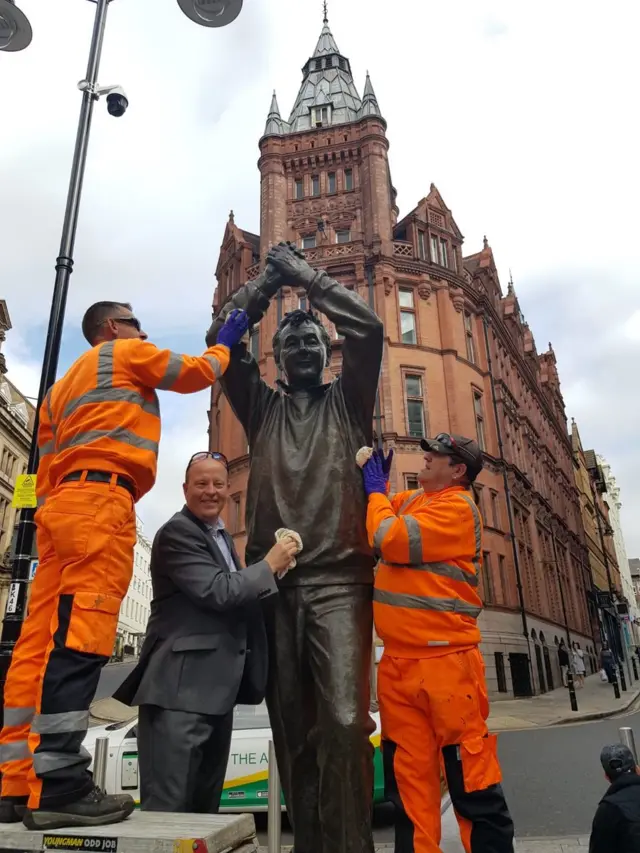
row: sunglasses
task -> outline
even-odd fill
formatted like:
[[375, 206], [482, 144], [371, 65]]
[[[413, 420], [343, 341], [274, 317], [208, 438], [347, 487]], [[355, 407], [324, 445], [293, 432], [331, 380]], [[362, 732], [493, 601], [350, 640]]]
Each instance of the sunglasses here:
[[450, 455], [454, 456], [462, 460], [466, 464], [467, 460], [474, 461], [471, 455], [464, 447], [460, 447], [452, 436], [446, 433], [441, 433], [436, 436], [434, 440], [440, 444], [449, 451]]
[[128, 325], [134, 327], [139, 333], [141, 330], [141, 324], [139, 320], [133, 316], [129, 318], [111, 318], [114, 322], [123, 324]]
[[229, 464], [225, 455], [219, 452], [209, 451], [202, 451], [194, 454], [189, 461], [187, 466], [187, 470], [196, 462], [211, 458], [224, 464], [225, 468], [229, 471]]

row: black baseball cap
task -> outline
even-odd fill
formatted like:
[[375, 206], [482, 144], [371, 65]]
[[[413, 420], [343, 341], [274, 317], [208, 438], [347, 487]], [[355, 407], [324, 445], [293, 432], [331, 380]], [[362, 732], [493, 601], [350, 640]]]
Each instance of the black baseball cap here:
[[445, 433], [440, 433], [433, 439], [422, 439], [420, 443], [421, 447], [424, 451], [448, 456], [459, 461], [467, 466], [467, 475], [472, 483], [483, 468], [483, 460], [482, 451], [475, 440], [458, 435]]
[[612, 744], [604, 747], [601, 752], [600, 759], [603, 768], [606, 774], [611, 780], [630, 772], [635, 771], [636, 765], [636, 761], [630, 749], [626, 746], [622, 744]]

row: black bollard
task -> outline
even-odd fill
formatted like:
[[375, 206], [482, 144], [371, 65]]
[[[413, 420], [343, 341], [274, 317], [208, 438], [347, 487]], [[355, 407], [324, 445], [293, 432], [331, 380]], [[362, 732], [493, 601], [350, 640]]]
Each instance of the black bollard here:
[[620, 664], [619, 668], [620, 676], [620, 683], [622, 690], [622, 691], [626, 692], [627, 690], [626, 680], [625, 677], [623, 664]]
[[612, 670], [612, 676], [613, 680], [611, 681], [614, 691], [614, 695], [616, 699], [620, 699], [620, 695], [621, 696], [617, 678], [616, 671], [615, 666]]
[[639, 675], [638, 677], [638, 672], [636, 663], [635, 658], [632, 657], [631, 660], [633, 671], [634, 678], [637, 682]]
[[569, 692], [571, 710], [577, 713], [578, 709], [577, 699], [575, 689], [573, 674], [570, 667], [567, 674], [567, 684]]

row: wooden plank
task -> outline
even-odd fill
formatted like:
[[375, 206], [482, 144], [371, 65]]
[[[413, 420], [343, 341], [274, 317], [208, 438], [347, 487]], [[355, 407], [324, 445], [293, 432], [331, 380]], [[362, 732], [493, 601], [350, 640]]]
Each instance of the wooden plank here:
[[46, 833], [29, 831], [21, 824], [2, 825], [0, 837], [0, 853], [34, 853], [41, 851], [74, 851], [78, 853], [228, 853], [233, 850], [242, 853], [258, 849], [253, 815], [243, 814], [209, 815], [136, 811], [125, 822], [92, 828], [62, 828]]

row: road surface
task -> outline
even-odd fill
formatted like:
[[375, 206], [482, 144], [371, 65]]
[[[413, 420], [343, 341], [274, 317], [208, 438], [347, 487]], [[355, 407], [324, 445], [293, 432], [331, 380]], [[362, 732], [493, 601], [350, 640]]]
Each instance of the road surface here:
[[[499, 749], [504, 778], [504, 788], [519, 837], [546, 837], [588, 834], [596, 806], [607, 786], [599, 764], [599, 753], [603, 745], [619, 741], [619, 726], [629, 726], [633, 728], [640, 747], [640, 713], [636, 713], [603, 721], [499, 734]], [[135, 665], [128, 662], [104, 668], [100, 681], [97, 698], [109, 697]], [[392, 816], [388, 809], [383, 809], [376, 815], [376, 843], [393, 841]], [[257, 821], [262, 845], [266, 843], [266, 817], [259, 814]], [[291, 837], [285, 822], [282, 840], [284, 845], [291, 843]]]

